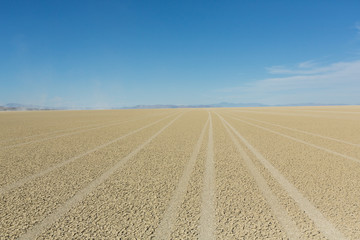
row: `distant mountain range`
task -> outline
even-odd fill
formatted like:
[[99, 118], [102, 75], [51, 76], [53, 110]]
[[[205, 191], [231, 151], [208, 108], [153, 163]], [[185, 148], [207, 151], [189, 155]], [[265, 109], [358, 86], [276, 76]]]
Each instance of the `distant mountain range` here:
[[[346, 105], [350, 104], [321, 104], [311, 103], [295, 104], [273, 105], [267, 105], [259, 103], [234, 103], [222, 102], [214, 104], [192, 105], [165, 105], [161, 104], [151, 105], [138, 105], [131, 107], [116, 107], [111, 109], [158, 109], [181, 108], [217, 108], [246, 107], [260, 107], [293, 106], [327, 106]], [[73, 110], [65, 107], [60, 107], [58, 108], [42, 106], [34, 105], [27, 105], [15, 103], [9, 103], [4, 106], [0, 106], [0, 111], [20, 111], [43, 110]], [[80, 110], [91, 110], [92, 108], [88, 107], [79, 109]]]
[[297, 106], [327, 106], [356, 105], [360, 105], [360, 104], [329, 104], [307, 103], [294, 104], [272, 105], [267, 105], [259, 103], [234, 103], [223, 102], [215, 104], [195, 105], [160, 105], [162, 104], [154, 105], [137, 105], [132, 107], [116, 108], [112, 108], [115, 109], [151, 109], [172, 108], [223, 108], [242, 107], [276, 107]]
[[231, 107], [264, 107], [268, 106], [263, 104], [257, 103], [231, 103], [224, 102], [215, 104], [193, 105], [160, 105], [162, 104], [154, 105], [138, 105], [131, 107], [127, 107], [121, 109], [148, 109], [167, 108], [212, 108]]
[[22, 111], [27, 110], [25, 111], [34, 110], [57, 110], [54, 108], [41, 106], [35, 105], [27, 105], [15, 103], [9, 103], [4, 106], [0, 106], [0, 111]]

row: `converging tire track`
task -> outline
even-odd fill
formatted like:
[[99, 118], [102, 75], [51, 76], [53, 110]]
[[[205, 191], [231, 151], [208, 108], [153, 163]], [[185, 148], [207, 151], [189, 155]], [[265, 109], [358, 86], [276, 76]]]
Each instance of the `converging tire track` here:
[[282, 133], [272, 130], [256, 124], [250, 123], [241, 119], [229, 116], [231, 117], [231, 118], [244, 123], [267, 131], [278, 135], [292, 140], [306, 145], [310, 146], [329, 153], [346, 159], [351, 160], [355, 162], [360, 163], [360, 159], [334, 151], [317, 145], [310, 143]]
[[[50, 140], [35, 144], [31, 144], [17, 148], [8, 149], [4, 150], [0, 150], [0, 172], [5, 172], [8, 174], [0, 174], [0, 187], [13, 183], [19, 180], [44, 170], [56, 164], [74, 157], [81, 154], [119, 137], [159, 119], [165, 117], [166, 116], [146, 117], [141, 120], [132, 121], [114, 126], [77, 134], [56, 139]], [[143, 115], [137, 113], [132, 119], [134, 120]], [[171, 110], [167, 111], [167, 115], [179, 112]], [[125, 139], [124, 144], [129, 139]], [[121, 146], [123, 147], [127, 144]]]
[[360, 114], [360, 112], [356, 112], [342, 111], [335, 111], [319, 110], [312, 110], [306, 109], [308, 110], [301, 109], [297, 109], [293, 111], [306, 112], [310, 112], [323, 113], [321, 112], [328, 113], [333, 113], [340, 114], [338, 113], [342, 114], [340, 113], [351, 114]]
[[[267, 111], [260, 111], [242, 110], [235, 110], [231, 112], [233, 112], [248, 113], [264, 115], [270, 115], [287, 116], [291, 116], [295, 117], [300, 116], [300, 117], [319, 118], [327, 118], [343, 120], [345, 119], [349, 119], [349, 117], [337, 116], [321, 115], [311, 114], [307, 114], [295, 112], [290, 113], [288, 112], [283, 112], [277, 111], [279, 112]], [[357, 117], [356, 115], [355, 117]]]
[[199, 233], [199, 239], [204, 240], [211, 240], [216, 239], [215, 232], [216, 227], [215, 224], [215, 178], [216, 178], [215, 174], [214, 151], [213, 129], [212, 122], [211, 114], [209, 111], [209, 133], [207, 153], [207, 157], [206, 157], [203, 187], [202, 195], [201, 196], [202, 200], [200, 220]]
[[243, 143], [257, 158], [276, 180], [288, 194], [288, 195], [292, 197], [298, 205], [310, 218], [314, 222], [316, 226], [328, 239], [332, 240], [347, 239], [331, 222], [327, 220], [323, 214], [305, 197], [301, 194], [295, 186], [291, 183], [266, 159], [232, 126], [222, 117], [219, 115], [224, 122], [234, 133]]
[[[33, 135], [24, 137], [20, 137], [8, 139], [0, 141], [0, 143], [4, 143], [19, 140], [23, 140], [27, 139], [41, 136], [45, 135], [49, 135], [58, 133], [71, 131], [84, 128], [95, 126], [102, 125], [104, 124], [89, 124], [91, 125], [82, 126], [80, 127], [70, 128], [59, 130], [47, 132]], [[4, 147], [6, 147], [5, 145]]]
[[64, 215], [72, 208], [79, 203], [91, 192], [98, 186], [104, 182], [116, 171], [123, 166], [132, 158], [154, 139], [159, 135], [167, 128], [171, 125], [179, 118], [184, 114], [182, 113], [177, 116], [177, 117], [167, 124], [156, 133], [125, 157], [119, 160], [115, 165], [110, 168], [84, 188], [75, 194], [72, 198], [65, 202], [62, 206], [58, 208], [51, 214], [34, 226], [19, 238], [19, 240], [23, 240], [34, 239]]
[[[22, 140], [26, 140], [26, 139], [38, 137], [46, 135], [50, 135], [63, 132], [71, 132], [78, 129], [82, 129], [91, 127], [96, 126], [104, 126], [104, 123], [98, 123], [94, 124], [91, 124], [84, 126], [69, 128], [58, 130], [48, 132], [21, 137], [11, 138], [12, 139], [7, 139], [0, 141], [0, 145], [1, 144], [13, 141]], [[110, 121], [106, 124], [118, 124], [128, 122], [129, 120], [125, 120], [124, 120], [120, 122], [118, 121]], [[146, 115], [145, 118], [148, 117], [162, 115], [164, 115], [164, 113], [159, 113], [155, 114], [152, 114]], [[130, 119], [130, 120], [131, 121], [135, 121], [143, 119], [144, 117], [141, 118], [134, 119]], [[9, 146], [14, 145], [21, 144], [19, 143], [15, 144], [7, 145]], [[1, 146], [0, 147], [0, 148], [4, 147], [4, 148], [8, 146]]]
[[9, 191], [13, 189], [21, 186], [35, 179], [45, 175], [74, 161], [90, 154], [117, 142], [125, 138], [152, 126], [176, 114], [176, 113], [165, 117], [152, 123], [137, 129], [126, 134], [94, 148], [64, 161], [58, 163], [53, 165], [50, 167], [42, 171], [29, 176], [19, 180], [15, 182], [1, 187], [0, 190], [0, 194], [4, 194]]
[[[29, 135], [69, 127], [69, 132], [48, 133], [7, 143], [22, 143], [79, 131], [80, 124], [103, 123], [100, 127], [115, 121], [125, 120], [124, 124], [57, 139], [41, 141], [37, 144], [15, 147], [0, 151], [0, 239], [214, 239], [359, 239], [360, 185], [360, 165], [358, 135], [360, 131], [355, 114], [344, 115], [342, 120], [331, 119], [337, 114], [322, 113], [321, 118], [302, 117], [295, 112], [290, 117], [265, 115], [272, 111], [285, 115], [293, 112], [293, 108], [243, 109], [248, 112], [261, 111], [262, 115], [234, 113], [237, 109], [213, 109], [141, 110], [92, 111], [46, 113], [38, 112], [9, 114], [0, 121], [4, 124], [0, 135], [11, 137]], [[330, 107], [322, 110], [340, 110], [357, 111], [358, 107], [338, 108]], [[317, 117], [321, 114], [313, 113]]]
[[[346, 141], [331, 137], [329, 137], [314, 133], [306, 131], [288, 127], [281, 125], [255, 119], [247, 117], [242, 116], [241, 118], [245, 118], [245, 119], [254, 121], [270, 125], [285, 129], [290, 130], [296, 132], [302, 133], [313, 136], [322, 138], [327, 140], [331, 140], [337, 142], [346, 144], [357, 147], [360, 147], [360, 144], [356, 144], [351, 142]], [[239, 117], [237, 116], [232, 116], [235, 117]]]
[[169, 203], [169, 205], [165, 212], [162, 220], [155, 232], [155, 239], [169, 239], [173, 231], [175, 224], [176, 218], [178, 215], [179, 210], [181, 205], [184, 200], [186, 192], [192, 172], [193, 172], [195, 165], [203, 140], [206, 129], [209, 123], [209, 118], [206, 122], [201, 132], [192, 154], [189, 161], [186, 166], [180, 179], [177, 187]]
[[[116, 164], [118, 160], [126, 156], [158, 131], [176, 117], [174, 116], [151, 127], [100, 150], [55, 170], [50, 173], [40, 177], [8, 192], [4, 195], [0, 195], [0, 219], [2, 219], [0, 226], [0, 230], [8, 239], [12, 239], [24, 233], [26, 229], [41, 221], [69, 199], [108, 169]], [[126, 169], [131, 168], [134, 162], [138, 163], [138, 158], [148, 152], [148, 148], [159, 140], [154, 141], [131, 160], [131, 164], [127, 165]], [[131, 131], [146, 124], [151, 123], [149, 119], [136, 124], [128, 124], [132, 126]], [[167, 135], [175, 128], [172, 126], [158, 138], [163, 140], [163, 135]], [[176, 122], [176, 126], [190, 115], [190, 112]], [[111, 179], [116, 178], [119, 172], [123, 172], [121, 168]], [[80, 217], [83, 213], [77, 213], [74, 218]], [[109, 181], [100, 188], [108, 185]], [[127, 133], [122, 131], [121, 135]], [[52, 238], [51, 236], [43, 239]], [[54, 229], [53, 225], [50, 229]], [[172, 111], [167, 112], [172, 114]]]
[[250, 158], [243, 149], [238, 141], [228, 126], [225, 124], [224, 119], [220, 118], [223, 125], [230, 136], [237, 149], [240, 153], [243, 160], [249, 171], [252, 175], [264, 197], [267, 201], [271, 208], [273, 213], [284, 229], [289, 239], [294, 240], [301, 239], [301, 232], [297, 227], [295, 222], [291, 218], [288, 214], [286, 210], [279, 202], [276, 196], [272, 192], [266, 181], [259, 171], [258, 171], [256, 167]]
[[0, 147], [0, 151], [2, 149], [9, 149], [14, 147], [18, 147], [30, 144], [42, 142], [48, 140], [56, 139], [62, 137], [69, 136], [90, 131], [108, 127], [119, 125], [124, 123], [137, 121], [143, 119], [141, 118], [137, 119], [135, 119], [127, 120], [115, 123], [98, 126], [99, 127], [90, 128], [83, 130], [72, 132], [54, 136], [49, 137], [35, 140], [22, 143], [15, 144], [11, 145], [5, 146]]

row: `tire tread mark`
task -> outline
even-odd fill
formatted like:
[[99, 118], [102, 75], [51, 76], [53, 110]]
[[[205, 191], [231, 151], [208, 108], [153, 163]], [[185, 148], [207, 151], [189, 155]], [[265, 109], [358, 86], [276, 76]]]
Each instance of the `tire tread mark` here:
[[343, 233], [342, 233], [330, 222], [326, 218], [307, 198], [300, 193], [298, 189], [283, 176], [270, 162], [263, 157], [261, 153], [252, 146], [240, 133], [225, 120], [224, 121], [229, 128], [232, 129], [235, 134], [258, 159], [271, 174], [282, 187], [295, 201], [302, 210], [308, 215], [315, 225], [327, 238], [331, 240], [335, 240], [346, 239]]

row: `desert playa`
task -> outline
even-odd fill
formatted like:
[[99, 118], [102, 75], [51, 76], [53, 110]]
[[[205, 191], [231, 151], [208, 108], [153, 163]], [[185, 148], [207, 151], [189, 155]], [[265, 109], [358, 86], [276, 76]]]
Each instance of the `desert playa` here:
[[332, 106], [328, 107], [289, 107], [133, 110], [1, 112], [0, 117], [0, 239], [335, 239], [360, 239], [360, 106]]

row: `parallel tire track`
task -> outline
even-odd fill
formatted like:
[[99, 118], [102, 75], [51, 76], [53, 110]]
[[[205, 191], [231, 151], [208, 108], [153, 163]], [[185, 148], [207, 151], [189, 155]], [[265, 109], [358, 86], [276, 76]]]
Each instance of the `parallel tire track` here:
[[71, 131], [84, 128], [100, 125], [103, 125], [101, 124], [90, 124], [90, 125], [78, 127], [65, 129], [53, 131], [48, 132], [44, 133], [37, 134], [29, 136], [13, 138], [0, 141], [0, 143], [3, 143], [12, 141], [21, 140], [37, 137], [45, 135], [49, 135], [57, 133]]
[[313, 136], [319, 137], [325, 139], [335, 141], [337, 142], [346, 144], [358, 147], [360, 147], [360, 144], [356, 144], [351, 142], [346, 141], [334, 138], [325, 136], [318, 134], [306, 131], [301, 130], [288, 127], [277, 124], [270, 123], [268, 122], [255, 119], [246, 117], [240, 117], [243, 118], [254, 121], [270, 125], [293, 131], [302, 133], [307, 134]]
[[340, 157], [360, 163], [360, 159], [343, 154], [320, 146], [298, 139], [284, 134], [270, 129], [266, 128], [262, 126], [247, 122], [238, 118], [232, 117], [230, 117], [238, 121], [240, 121], [248, 125], [250, 125], [267, 131], [278, 135], [292, 140], [306, 145], [310, 146], [329, 153]]
[[87, 132], [93, 130], [99, 129], [101, 128], [108, 127], [131, 121], [137, 121], [135, 120], [126, 120], [128, 121], [124, 121], [116, 123], [105, 125], [103, 125], [95, 127], [77, 131], [53, 136], [43, 138], [30, 141], [11, 145], [4, 146], [0, 147], [0, 149], [8, 149], [10, 148], [22, 146], [34, 143], [42, 142], [48, 140], [50, 140], [62, 137], [74, 135], [80, 133]]
[[277, 198], [273, 193], [268, 185], [266, 181], [247, 154], [243, 149], [239, 142], [226, 124], [222, 118], [221, 120], [226, 130], [230, 136], [237, 149], [240, 153], [243, 160], [246, 166], [253, 177], [263, 195], [271, 208], [274, 215], [280, 223], [284, 229], [289, 239], [293, 240], [297, 239], [301, 239], [301, 231], [297, 228], [296, 224], [288, 214], [286, 210], [280, 203]]
[[252, 113], [256, 114], [271, 115], [289, 116], [297, 117], [297, 116], [313, 118], [324, 118], [339, 119], [343, 120], [344, 118], [345, 117], [335, 116], [327, 116], [321, 115], [307, 114], [295, 112], [291, 113], [282, 112], [278, 112], [262, 111], [263, 112], [258, 111], [240, 110], [236, 110], [234, 111], [230, 111], [233, 112]]
[[50, 167], [42, 171], [29, 176], [19, 180], [13, 183], [11, 183], [0, 188], [0, 194], [3, 194], [13, 189], [21, 186], [37, 178], [45, 175], [51, 172], [72, 162], [76, 160], [92, 153], [108, 146], [118, 141], [136, 133], [140, 131], [150, 127], [174, 115], [175, 114], [170, 114], [170, 115], [166, 117], [156, 121], [152, 123], [135, 130], [119, 137], [99, 146], [96, 147], [81, 154], [76, 156], [69, 159], [53, 165]]
[[209, 134], [207, 152], [207, 156], [205, 164], [204, 180], [203, 184], [203, 191], [201, 197], [202, 201], [201, 210], [199, 230], [199, 240], [211, 240], [216, 239], [215, 232], [215, 180], [214, 151], [213, 130], [211, 114], [209, 111]]
[[198, 140], [187, 164], [180, 179], [177, 187], [171, 199], [162, 219], [159, 225], [155, 231], [155, 239], [170, 239], [171, 234], [173, 231], [178, 213], [182, 204], [184, 200], [189, 181], [195, 165], [203, 140], [205, 132], [209, 122], [209, 118], [205, 124], [202, 130]]
[[91, 192], [98, 186], [104, 182], [113, 174], [120, 168], [122, 167], [132, 158], [154, 139], [177, 120], [177, 119], [181, 117], [183, 113], [180, 113], [177, 117], [167, 124], [142, 144], [125, 157], [119, 160], [115, 165], [110, 168], [97, 178], [91, 182], [84, 188], [76, 193], [73, 197], [66, 201], [63, 205], [58, 208], [51, 214], [46, 217], [40, 222], [35, 225], [29, 230], [18, 239], [23, 240], [33, 239], [37, 238], [40, 234], [48, 228], [64, 215], [72, 208], [79, 203]]
[[62, 137], [74, 135], [80, 133], [86, 132], [103, 128], [108, 127], [114, 126], [125, 123], [130, 122], [137, 121], [141, 119], [140, 117], [140, 119], [128, 120], [123, 121], [119, 122], [100, 126], [77, 131], [63, 134], [49, 137], [44, 138], [26, 142], [0, 147], [0, 149], [8, 149], [10, 148], [22, 146], [34, 143], [42, 142], [48, 140], [50, 140]]
[[314, 223], [317, 228], [330, 240], [335, 240], [346, 239], [346, 237], [329, 221], [326, 218], [306, 197], [302, 195], [296, 187], [291, 183], [266, 159], [233, 127], [225, 120], [221, 117], [225, 123], [235, 134], [243, 143], [257, 158], [270, 173], [288, 194], [298, 205], [310, 218]]
[[[37, 134], [32, 135], [28, 136], [11, 138], [12, 139], [7, 139], [0, 141], [0, 144], [4, 143], [18, 140], [22, 140], [32, 138], [41, 136], [45, 135], [49, 135], [58, 133], [72, 131], [78, 129], [86, 128], [94, 126], [101, 126], [104, 124], [102, 123], [98, 124], [90, 124], [85, 126], [70, 128], [58, 130], [48, 132]], [[148, 116], [152, 116], [163, 115], [163, 113], [159, 113], [155, 114], [151, 114]], [[107, 122], [110, 124], [116, 121], [109, 121], [111, 122]], [[137, 120], [139, 119], [135, 119], [135, 121]], [[118, 121], [115, 122], [119, 123]], [[5, 145], [4, 147], [6, 147]]]
[[295, 111], [310, 112], [323, 113], [321, 112], [330, 113], [334, 113], [338, 114], [340, 113], [355, 114], [360, 114], [360, 112], [356, 112], [342, 111], [336, 111], [320, 110], [308, 110], [299, 109], [295, 110], [292, 111]]

